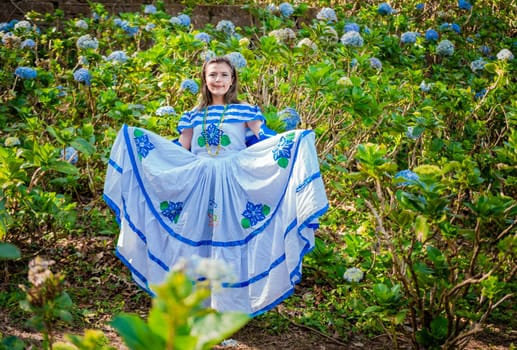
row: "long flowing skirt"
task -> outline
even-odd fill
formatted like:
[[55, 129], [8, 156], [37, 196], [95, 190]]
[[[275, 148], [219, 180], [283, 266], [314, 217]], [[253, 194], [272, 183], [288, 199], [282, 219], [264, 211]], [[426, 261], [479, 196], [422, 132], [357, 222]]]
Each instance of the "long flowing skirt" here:
[[104, 199], [115, 213], [120, 226], [116, 254], [130, 270], [136, 283], [152, 295], [153, 285], [161, 283], [173, 265], [183, 257], [201, 256], [224, 261], [233, 268], [235, 279], [223, 283], [223, 288], [212, 293], [209, 305], [218, 311], [239, 310], [254, 316], [269, 310], [293, 293], [295, 284], [301, 279], [303, 257], [314, 247], [314, 231], [318, 226], [318, 218], [326, 212], [328, 205], [314, 143], [314, 132], [306, 130], [297, 130], [279, 134], [240, 151], [222, 152], [215, 157], [205, 154], [195, 155], [169, 140], [147, 130], [124, 125], [118, 134], [111, 151], [104, 190]]

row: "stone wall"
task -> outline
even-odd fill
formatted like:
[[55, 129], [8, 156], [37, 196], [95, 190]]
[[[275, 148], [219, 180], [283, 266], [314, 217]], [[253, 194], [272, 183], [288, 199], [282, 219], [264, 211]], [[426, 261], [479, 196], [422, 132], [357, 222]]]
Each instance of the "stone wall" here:
[[[86, 0], [0, 0], [0, 22], [7, 22], [13, 19], [23, 20], [25, 13], [32, 10], [42, 13], [52, 13], [58, 9], [64, 10], [65, 18], [81, 18], [87, 16], [91, 16], [90, 6]], [[192, 25], [196, 28], [202, 27], [208, 23], [217, 24], [221, 19], [230, 20], [237, 26], [250, 26], [255, 25], [256, 20], [250, 13], [239, 5], [198, 5], [193, 10], [191, 17]], [[95, 0], [92, 2], [103, 4], [106, 9], [113, 15], [123, 12], [137, 12], [142, 11], [143, 5], [152, 3], [152, 0], [147, 1], [143, 0]], [[165, 0], [164, 2], [167, 13], [171, 15], [177, 15], [186, 7], [171, 0]]]

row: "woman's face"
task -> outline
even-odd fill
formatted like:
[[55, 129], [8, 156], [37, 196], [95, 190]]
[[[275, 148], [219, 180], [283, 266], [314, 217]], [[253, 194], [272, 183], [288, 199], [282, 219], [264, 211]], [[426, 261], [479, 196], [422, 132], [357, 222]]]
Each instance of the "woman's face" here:
[[214, 62], [207, 65], [206, 67], [205, 78], [208, 89], [212, 95], [212, 98], [224, 97], [230, 88], [233, 83], [232, 70], [230, 66], [223, 62], [218, 63]]

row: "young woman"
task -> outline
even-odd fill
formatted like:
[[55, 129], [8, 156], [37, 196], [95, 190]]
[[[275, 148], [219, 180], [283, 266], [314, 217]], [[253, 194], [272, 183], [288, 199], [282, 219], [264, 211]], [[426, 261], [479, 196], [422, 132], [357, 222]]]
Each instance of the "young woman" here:
[[204, 63], [201, 73], [202, 89], [199, 106], [183, 114], [178, 124], [179, 144], [144, 129], [124, 125], [118, 134], [111, 152], [104, 191], [104, 198], [116, 214], [121, 228], [117, 246], [117, 256], [128, 266], [136, 283], [152, 295], [152, 285], [161, 283], [173, 265], [183, 257], [199, 256], [224, 261], [233, 268], [235, 278], [224, 283], [222, 289], [213, 291], [208, 305], [220, 311], [239, 310], [254, 316], [269, 310], [293, 293], [295, 284], [301, 279], [303, 257], [314, 247], [314, 231], [318, 226], [318, 218], [326, 211], [328, 206], [314, 143], [314, 132], [307, 130], [295, 130], [276, 135], [266, 128], [264, 118], [259, 107], [240, 102], [237, 98], [238, 78], [236, 70], [226, 57], [216, 57]]

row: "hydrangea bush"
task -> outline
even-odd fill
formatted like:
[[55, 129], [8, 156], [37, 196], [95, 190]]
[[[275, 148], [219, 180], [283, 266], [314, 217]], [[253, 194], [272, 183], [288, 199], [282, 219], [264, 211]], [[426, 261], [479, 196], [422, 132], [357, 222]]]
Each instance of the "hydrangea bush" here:
[[[260, 19], [254, 27], [237, 27], [230, 18], [195, 29], [187, 13], [167, 13], [160, 3], [144, 5], [140, 12], [111, 14], [100, 4], [92, 4], [92, 17], [64, 20], [61, 13], [47, 14], [28, 13], [25, 20], [0, 23], [0, 143], [0, 174], [1, 184], [0, 239], [7, 240], [33, 232], [37, 235], [71, 235], [81, 232], [117, 232], [116, 223], [104, 219], [108, 209], [84, 210], [84, 198], [100, 198], [110, 148], [122, 123], [141, 126], [174, 139], [180, 114], [194, 106], [199, 95], [199, 68], [207, 58], [226, 54], [240, 71], [241, 99], [260, 106], [270, 126], [278, 131], [296, 127], [314, 129], [331, 209], [321, 221], [316, 247], [306, 261], [308, 280], [322, 282], [321, 293], [334, 305], [330, 312], [327, 303], [304, 295], [304, 307], [299, 307], [300, 322], [317, 323], [330, 333], [346, 337], [349, 329], [361, 332], [388, 332], [396, 346], [397, 333], [406, 333], [417, 347], [459, 348], [488, 322], [490, 315], [509, 304], [515, 292], [515, 232], [517, 212], [517, 165], [516, 44], [510, 15], [494, 0], [439, 2], [435, 12], [430, 4], [377, 3], [318, 8], [311, 13], [305, 4], [247, 4], [250, 13]], [[297, 295], [285, 302], [296, 309]]]

